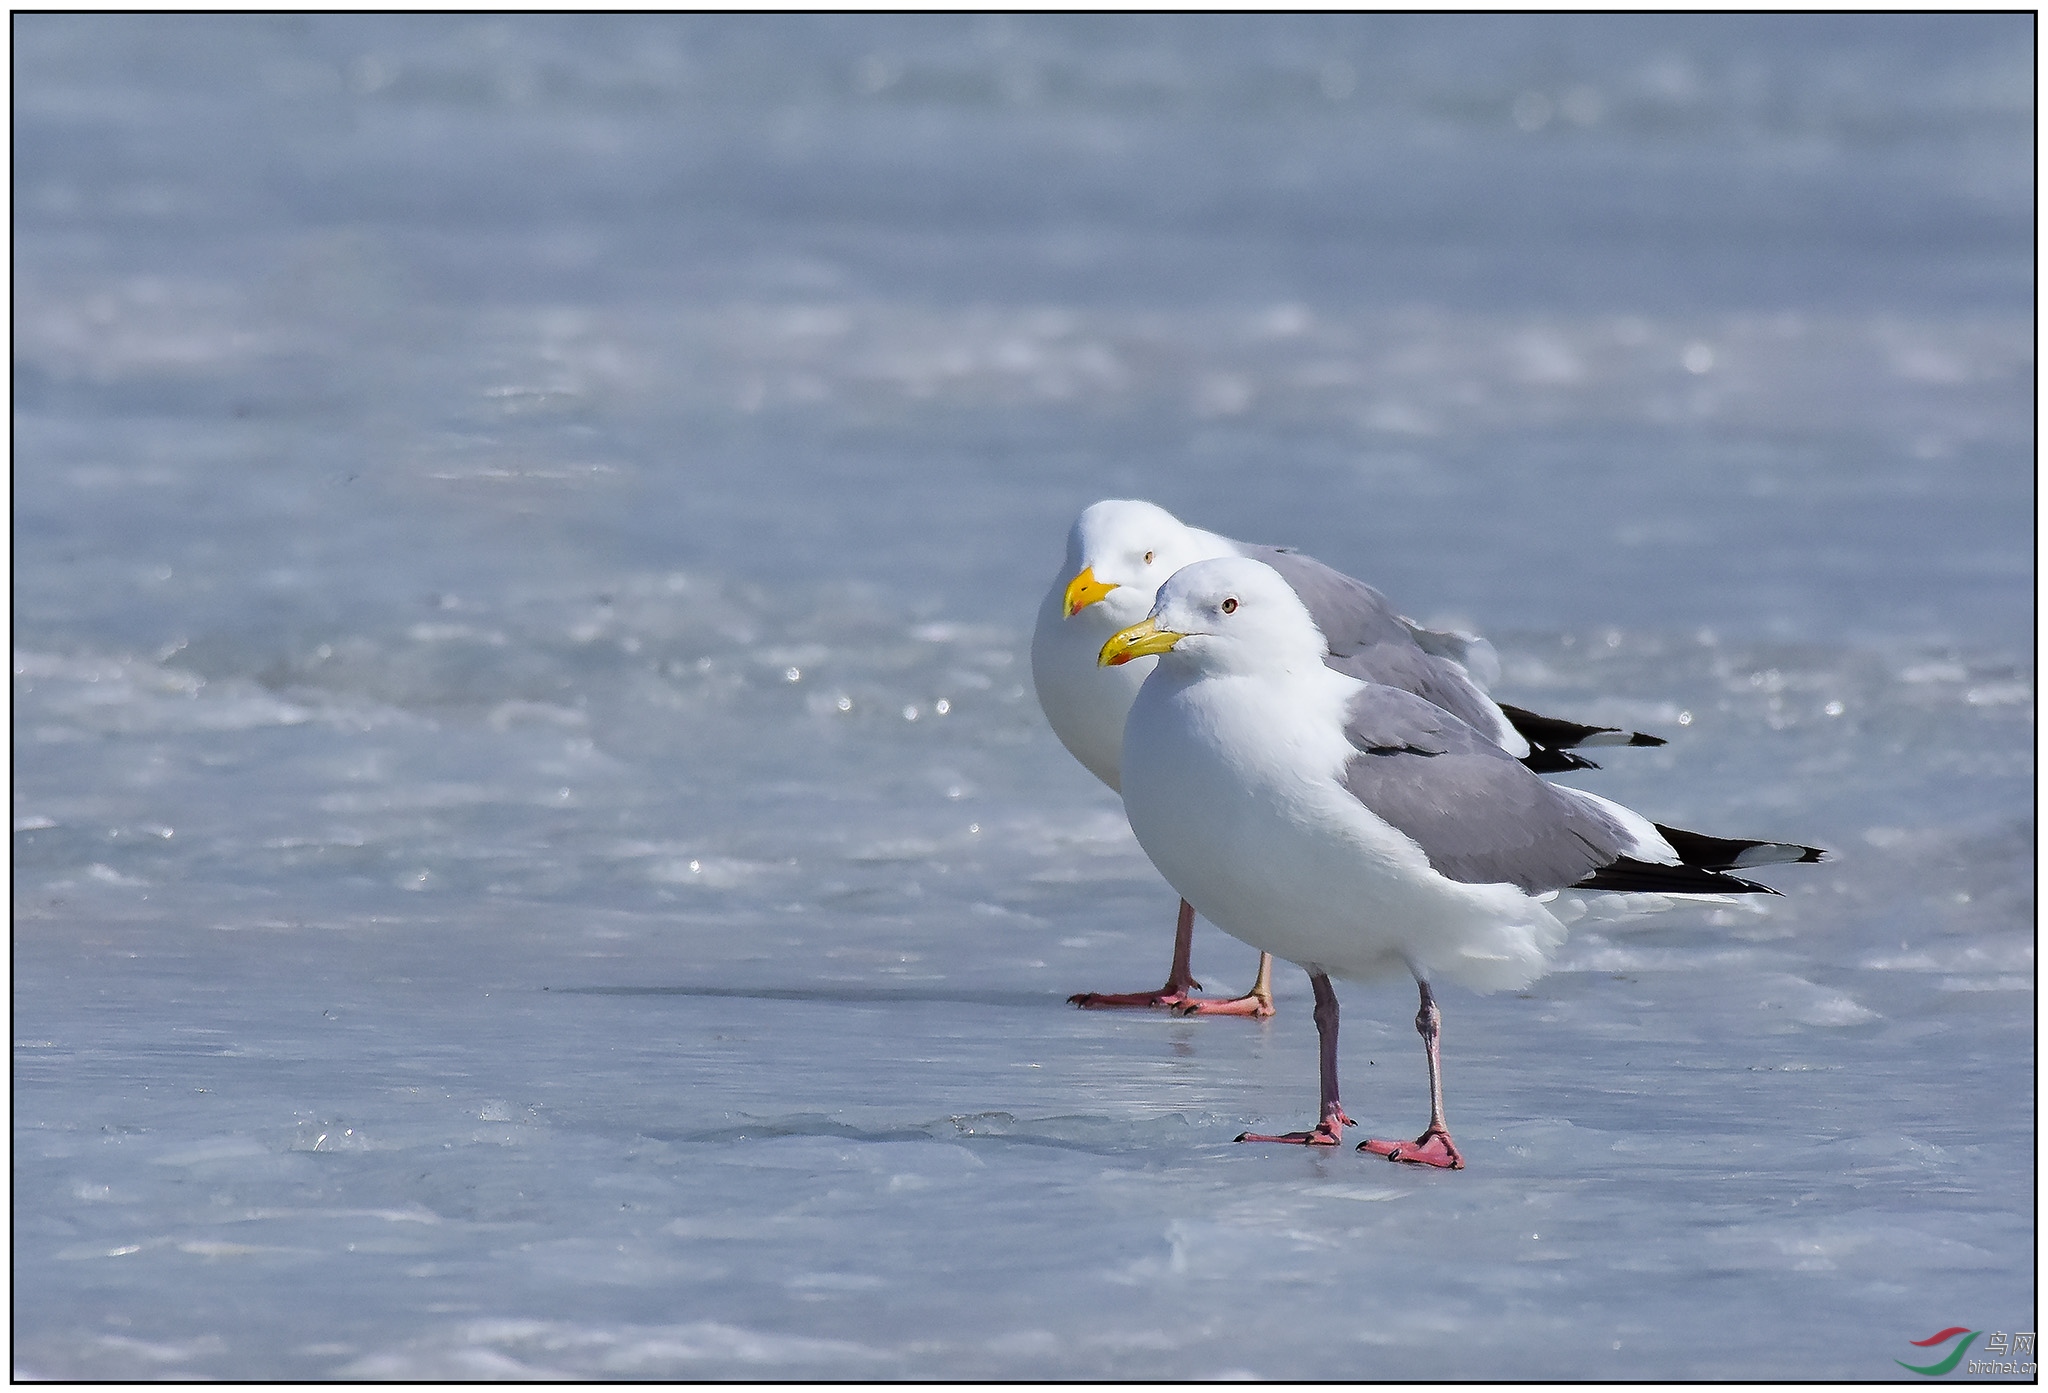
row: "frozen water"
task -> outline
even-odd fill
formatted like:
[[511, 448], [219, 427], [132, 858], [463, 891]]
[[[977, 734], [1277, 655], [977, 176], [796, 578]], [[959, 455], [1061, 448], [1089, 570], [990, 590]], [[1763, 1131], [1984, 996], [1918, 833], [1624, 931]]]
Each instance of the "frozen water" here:
[[[2033, 30], [2028, 16], [1582, 19], [160, 18], [16, 18], [14, 1309], [17, 1372], [38, 1377], [1885, 1377], [1936, 1329], [2030, 1327], [2034, 1293]], [[1234, 1147], [1237, 1131], [1305, 1124], [1316, 1097], [1305, 979], [1284, 969], [1272, 1023], [1072, 1012], [1063, 995], [1161, 980], [1173, 906], [1105, 791], [1059, 750], [1028, 695], [1024, 640], [1073, 513], [1102, 495], [1143, 495], [1236, 537], [1293, 542], [1380, 585], [1420, 619], [1488, 632], [1511, 700], [1672, 737], [1582, 780], [1669, 823], [1827, 844], [1838, 860], [1769, 872], [1785, 898], [1579, 925], [1556, 971], [1523, 995], [1443, 995], [1450, 1117], [1471, 1169], [1424, 1175], [1362, 1156]], [[1427, 1106], [1407, 984], [1344, 989], [1345, 1101], [1378, 1132], [1420, 1126]], [[1254, 955], [1205, 926], [1195, 966], [1212, 988], [1242, 988]]]

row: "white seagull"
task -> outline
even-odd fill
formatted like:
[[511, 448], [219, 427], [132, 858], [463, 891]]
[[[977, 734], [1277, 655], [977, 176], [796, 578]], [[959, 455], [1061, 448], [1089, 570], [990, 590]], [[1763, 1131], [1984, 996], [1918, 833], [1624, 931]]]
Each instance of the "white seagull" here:
[[[1550, 718], [1492, 701], [1485, 692], [1499, 672], [1491, 644], [1469, 635], [1428, 630], [1401, 616], [1380, 591], [1289, 549], [1243, 543], [1187, 525], [1154, 503], [1106, 499], [1085, 509], [1069, 533], [1065, 563], [1041, 603], [1032, 644], [1032, 671], [1038, 699], [1058, 738], [1079, 761], [1112, 789], [1120, 789], [1121, 746], [1127, 713], [1153, 663], [1148, 659], [1105, 671], [1095, 658], [1109, 636], [1146, 615], [1164, 578], [1194, 561], [1249, 555], [1277, 569], [1300, 597], [1328, 642], [1323, 661], [1341, 673], [1415, 693], [1465, 721], [1539, 773], [1597, 767], [1571, 750], [1602, 745], [1661, 745], [1658, 737]], [[1157, 992], [1077, 994], [1069, 1000], [1082, 1007], [1165, 1006], [1187, 1013], [1271, 1015], [1270, 957], [1262, 954], [1256, 984], [1242, 997], [1221, 1000], [1197, 998], [1190, 965], [1194, 910], [1182, 900], [1168, 980]]]
[[1300, 964], [1311, 974], [1320, 1047], [1321, 1116], [1310, 1131], [1238, 1139], [1337, 1145], [1347, 1124], [1337, 1088], [1338, 1003], [1329, 979], [1365, 980], [1405, 971], [1417, 980], [1431, 1100], [1430, 1124], [1415, 1141], [1367, 1140], [1359, 1148], [1403, 1161], [1457, 1169], [1464, 1164], [1445, 1124], [1438, 1045], [1440, 1017], [1430, 983], [1445, 980], [1481, 990], [1521, 987], [1542, 973], [1566, 932], [1549, 907], [1558, 890], [1651, 891], [1669, 894], [1777, 893], [1726, 871], [1768, 860], [1821, 860], [1819, 849], [1672, 833], [1609, 800], [1545, 782], [1460, 717], [1409, 692], [1352, 677], [1326, 664], [1327, 639], [1287, 579], [1258, 560], [1227, 557], [1186, 566], [1162, 586], [1148, 617], [1112, 636], [1099, 652], [1106, 669], [1152, 654], [1159, 660], [1132, 705], [1122, 746], [1121, 789], [1131, 827], [1155, 866], [1202, 915], [1250, 945]]

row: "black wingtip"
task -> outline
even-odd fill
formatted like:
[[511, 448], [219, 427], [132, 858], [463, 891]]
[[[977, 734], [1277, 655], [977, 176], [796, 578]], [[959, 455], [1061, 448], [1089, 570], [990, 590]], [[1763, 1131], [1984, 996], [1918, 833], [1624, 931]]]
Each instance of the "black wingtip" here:
[[1532, 744], [1530, 754], [1520, 760], [1526, 767], [1537, 773], [1556, 773], [1587, 769], [1597, 769], [1602, 767], [1597, 763], [1570, 751]]
[[1821, 849], [1793, 843], [1715, 837], [1660, 824], [1653, 824], [1686, 864], [1719, 871], [1762, 865], [1811, 863], [1828, 859], [1828, 853]]
[[1689, 894], [1724, 894], [1755, 893], [1776, 895], [1781, 893], [1766, 885], [1700, 866], [1647, 863], [1623, 857], [1575, 884], [1572, 888], [1641, 893]]
[[1639, 732], [1625, 732], [1619, 727], [1597, 726], [1541, 715], [1507, 703], [1500, 703], [1499, 708], [1508, 721], [1531, 745], [1553, 750], [1565, 750], [1588, 744], [1599, 746], [1615, 745], [1656, 746], [1667, 743], [1664, 739]]

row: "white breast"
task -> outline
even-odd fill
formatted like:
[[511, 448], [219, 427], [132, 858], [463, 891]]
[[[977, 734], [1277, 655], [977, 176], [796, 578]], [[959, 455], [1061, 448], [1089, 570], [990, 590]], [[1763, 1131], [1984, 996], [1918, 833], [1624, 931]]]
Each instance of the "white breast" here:
[[1071, 617], [1064, 616], [1065, 581], [1057, 579], [1040, 607], [1031, 648], [1032, 677], [1039, 702], [1056, 735], [1073, 756], [1112, 789], [1120, 789], [1121, 750], [1126, 718], [1137, 693], [1157, 658], [1145, 657], [1111, 669], [1098, 666], [1099, 650], [1113, 634], [1143, 618], [1151, 599], [1122, 587]]
[[1254, 946], [1341, 978], [1367, 979], [1404, 971], [1484, 989], [1519, 986], [1540, 974], [1564, 931], [1544, 907], [1514, 887], [1461, 885], [1434, 872], [1416, 843], [1363, 808], [1341, 785], [1341, 770], [1354, 752], [1342, 735], [1342, 709], [1358, 683], [1320, 666], [1278, 682], [1262, 676], [1209, 677], [1184, 682], [1163, 671], [1140, 692], [1126, 730], [1122, 774], [1126, 811], [1137, 838], [1162, 874], [1211, 922]]

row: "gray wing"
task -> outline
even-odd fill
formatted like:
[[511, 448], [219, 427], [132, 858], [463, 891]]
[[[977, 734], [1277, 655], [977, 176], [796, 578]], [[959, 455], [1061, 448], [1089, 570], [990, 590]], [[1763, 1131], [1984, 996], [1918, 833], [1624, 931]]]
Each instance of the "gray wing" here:
[[1496, 706], [1454, 663], [1411, 646], [1383, 643], [1356, 652], [1326, 657], [1326, 665], [1357, 679], [1411, 693], [1454, 716], [1477, 731], [1502, 731], [1510, 729]]
[[1621, 858], [1631, 839], [1610, 817], [1544, 782], [1477, 731], [1412, 693], [1369, 684], [1353, 698], [1347, 711], [1346, 736], [1357, 751], [1343, 771], [1343, 785], [1366, 808], [1420, 845], [1433, 868], [1449, 879], [1470, 884], [1512, 883], [1531, 894], [1574, 885]]
[[1274, 568], [1296, 592], [1324, 632], [1332, 653], [1340, 656], [1377, 645], [1393, 643], [1416, 647], [1412, 632], [1384, 596], [1373, 587], [1291, 549], [1239, 543], [1241, 552]]
[[1376, 589], [1309, 557], [1281, 548], [1239, 544], [1244, 554], [1272, 566], [1303, 601], [1329, 645], [1328, 666], [1361, 680], [1415, 693], [1482, 732], [1504, 729], [1504, 719], [1495, 705], [1456, 662], [1424, 650], [1414, 629]]
[[1489, 692], [1500, 679], [1501, 669], [1499, 658], [1491, 643], [1483, 637], [1454, 631], [1437, 631], [1424, 628], [1404, 618], [1417, 645], [1427, 652], [1456, 664], [1482, 692]]

